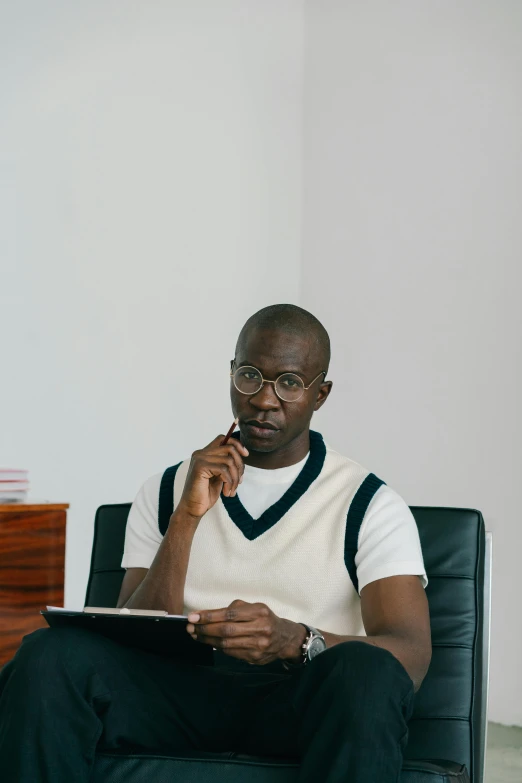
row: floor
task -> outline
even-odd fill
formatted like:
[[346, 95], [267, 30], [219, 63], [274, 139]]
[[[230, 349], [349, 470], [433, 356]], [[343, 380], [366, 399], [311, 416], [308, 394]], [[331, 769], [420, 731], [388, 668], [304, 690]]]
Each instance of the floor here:
[[485, 783], [522, 783], [522, 728], [508, 727], [493, 723], [489, 723], [488, 730]]

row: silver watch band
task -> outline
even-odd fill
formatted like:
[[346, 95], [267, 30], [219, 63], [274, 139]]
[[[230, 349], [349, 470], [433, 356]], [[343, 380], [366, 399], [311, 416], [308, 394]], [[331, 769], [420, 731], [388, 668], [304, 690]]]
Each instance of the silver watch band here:
[[300, 624], [306, 629], [307, 634], [303, 643], [301, 646], [301, 659], [299, 662], [295, 662], [284, 660], [282, 662], [285, 669], [290, 669], [301, 668], [309, 662], [308, 650], [312, 642], [315, 638], [321, 638], [324, 642], [324, 638], [321, 632], [313, 627], [301, 622]]

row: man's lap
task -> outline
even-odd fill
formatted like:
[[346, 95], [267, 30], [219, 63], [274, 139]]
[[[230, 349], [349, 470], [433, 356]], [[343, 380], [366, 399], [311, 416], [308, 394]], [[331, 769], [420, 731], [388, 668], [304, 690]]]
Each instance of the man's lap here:
[[[345, 643], [323, 653], [306, 667], [289, 674], [262, 670], [266, 667], [235, 667], [233, 660], [230, 668], [197, 666], [180, 659], [156, 655], [125, 647], [94, 633], [64, 629], [43, 629], [26, 637], [15, 659], [6, 669], [24, 667], [27, 673], [34, 667], [46, 672], [51, 681], [67, 675], [89, 690], [89, 696], [102, 724], [99, 747], [108, 748], [138, 747], [171, 752], [204, 751], [232, 751], [271, 756], [299, 757], [301, 725], [309, 699], [326, 679], [334, 682], [330, 697], [344, 701], [343, 689], [353, 687], [359, 669], [390, 667], [390, 686], [406, 693], [408, 678], [401, 666], [390, 654], [361, 643]], [[1, 677], [5, 682], [8, 672], [4, 670]]]

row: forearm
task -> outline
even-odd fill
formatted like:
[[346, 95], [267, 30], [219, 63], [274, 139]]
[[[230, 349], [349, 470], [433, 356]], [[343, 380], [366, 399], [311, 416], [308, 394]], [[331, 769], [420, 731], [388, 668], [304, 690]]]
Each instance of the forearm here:
[[346, 636], [323, 632], [324, 637], [328, 648], [343, 642], [360, 642], [365, 643], [388, 650], [402, 665], [414, 683], [415, 691], [419, 688], [426, 674], [431, 658], [431, 645], [428, 650], [424, 644], [410, 636], [399, 636], [394, 634], [367, 636]]
[[[344, 642], [361, 642], [386, 649], [393, 654], [406, 670], [413, 682], [416, 690], [420, 687], [428, 668], [431, 657], [431, 645], [409, 635], [387, 634], [368, 636], [347, 636], [321, 631], [325, 639], [328, 648]], [[306, 632], [301, 624], [293, 623], [295, 634], [285, 654], [286, 659], [296, 661], [300, 660], [302, 652], [301, 646], [306, 636]]]
[[152, 563], [144, 579], [123, 605], [128, 608], [145, 609], [160, 609], [165, 610], [172, 614], [182, 614], [184, 606], [184, 590], [192, 542], [199, 521], [191, 517], [178, 508], [172, 514], [167, 531]]

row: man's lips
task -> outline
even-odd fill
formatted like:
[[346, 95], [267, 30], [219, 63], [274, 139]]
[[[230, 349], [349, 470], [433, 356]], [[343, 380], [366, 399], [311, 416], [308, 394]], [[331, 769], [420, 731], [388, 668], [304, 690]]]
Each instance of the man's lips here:
[[273, 424], [269, 422], [256, 420], [246, 420], [245, 424], [253, 426], [257, 428], [267, 429], [272, 430], [277, 430], [278, 428]]
[[256, 420], [248, 420], [242, 423], [249, 429], [252, 434], [262, 437], [269, 437], [273, 435], [278, 432], [278, 428], [274, 425], [269, 422], [260, 421]]

